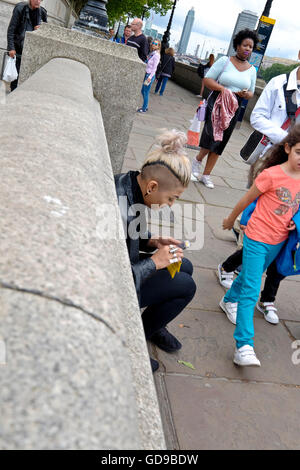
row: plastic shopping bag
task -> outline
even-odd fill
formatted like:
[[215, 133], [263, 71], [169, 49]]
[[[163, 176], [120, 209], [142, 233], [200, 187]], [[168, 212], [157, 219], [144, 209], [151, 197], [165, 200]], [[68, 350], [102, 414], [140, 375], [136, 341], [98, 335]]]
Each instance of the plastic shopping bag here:
[[17, 79], [18, 77], [18, 73], [16, 67], [16, 57], [13, 58], [9, 57], [6, 64], [3, 75], [3, 77], [2, 79], [7, 82], [10, 83]]
[[197, 112], [194, 116], [193, 120], [191, 121], [191, 125], [188, 131], [187, 136], [187, 145], [189, 146], [198, 147], [200, 138], [201, 123], [198, 119]]

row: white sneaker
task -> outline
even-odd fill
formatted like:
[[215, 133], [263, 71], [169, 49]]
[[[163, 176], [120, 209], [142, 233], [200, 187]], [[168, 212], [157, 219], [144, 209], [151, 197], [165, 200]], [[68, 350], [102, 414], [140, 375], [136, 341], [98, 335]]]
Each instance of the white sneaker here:
[[228, 289], [230, 289], [232, 285], [233, 281], [234, 272], [226, 272], [223, 268], [221, 264], [219, 264], [218, 269], [218, 275], [220, 284], [224, 287]]
[[238, 303], [226, 302], [224, 301], [224, 297], [223, 297], [219, 304], [220, 308], [225, 312], [229, 321], [235, 325], [236, 325], [237, 311], [238, 307]]
[[202, 175], [201, 179], [199, 180], [208, 188], [213, 189], [214, 187], [214, 185], [211, 179], [210, 175]]
[[270, 323], [275, 325], [279, 323], [279, 318], [277, 314], [277, 310], [273, 302], [258, 302], [256, 306], [256, 307], [264, 316], [265, 320], [269, 322]]
[[252, 346], [248, 345], [247, 345], [235, 350], [233, 362], [237, 365], [246, 367], [249, 366], [254, 366], [258, 367], [262, 366], [256, 355]]
[[[190, 179], [193, 181], [198, 181], [201, 173], [202, 173], [202, 168], [201, 170], [202, 164], [202, 162], [198, 161], [195, 156], [192, 162], [192, 169], [191, 174], [192, 172], [192, 178]], [[194, 179], [192, 179], [193, 178], [194, 176]]]

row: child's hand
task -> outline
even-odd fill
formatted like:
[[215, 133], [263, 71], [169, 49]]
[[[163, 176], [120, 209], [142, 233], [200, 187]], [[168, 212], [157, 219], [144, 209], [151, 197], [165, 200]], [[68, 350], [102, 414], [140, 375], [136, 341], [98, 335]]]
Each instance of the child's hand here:
[[223, 229], [224, 230], [228, 230], [232, 229], [234, 224], [234, 220], [231, 219], [230, 216], [228, 217], [223, 220], [223, 225], [222, 223]]
[[296, 227], [295, 222], [292, 220], [291, 220], [287, 228], [290, 232], [291, 231], [295, 229]]
[[241, 225], [240, 223], [240, 227], [243, 232], [245, 232], [245, 231], [247, 227], [246, 225]]

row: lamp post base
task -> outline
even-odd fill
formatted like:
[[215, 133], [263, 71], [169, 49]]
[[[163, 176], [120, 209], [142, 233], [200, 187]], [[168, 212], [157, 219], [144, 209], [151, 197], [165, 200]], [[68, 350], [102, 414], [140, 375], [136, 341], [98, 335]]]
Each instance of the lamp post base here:
[[72, 30], [76, 30], [93, 36], [97, 36], [105, 39], [109, 39], [109, 34], [107, 26], [108, 18], [106, 10], [106, 6], [107, 0], [88, 0], [80, 12], [79, 17], [72, 28]]

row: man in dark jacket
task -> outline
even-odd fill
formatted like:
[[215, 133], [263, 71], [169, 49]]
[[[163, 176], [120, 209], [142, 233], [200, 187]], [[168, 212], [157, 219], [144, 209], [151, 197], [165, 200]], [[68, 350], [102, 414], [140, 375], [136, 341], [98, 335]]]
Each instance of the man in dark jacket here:
[[[21, 59], [26, 31], [33, 31], [39, 28], [42, 21], [47, 23], [47, 11], [42, 7], [40, 7], [41, 0], [30, 0], [27, 2], [23, 2], [19, 3], [15, 6], [7, 32], [7, 49], [10, 57], [16, 57], [16, 66], [18, 73], [20, 72]], [[11, 92], [17, 87], [18, 79], [11, 83]]]

